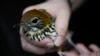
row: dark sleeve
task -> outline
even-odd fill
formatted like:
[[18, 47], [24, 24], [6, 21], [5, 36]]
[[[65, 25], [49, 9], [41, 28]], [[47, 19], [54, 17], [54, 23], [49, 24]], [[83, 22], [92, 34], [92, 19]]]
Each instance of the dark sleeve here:
[[98, 5], [99, 7], [98, 3], [99, 5], [98, 1], [91, 1], [87, 0], [85, 3], [74, 12], [72, 13], [69, 25], [69, 29], [73, 30], [75, 33], [72, 39], [73, 39], [75, 43], [80, 43], [78, 42], [84, 43], [87, 47], [88, 45], [93, 43], [98, 45], [99, 47], [100, 45], [100, 41], [99, 37], [100, 37], [99, 33], [100, 29], [99, 25], [100, 23], [98, 18], [100, 18], [99, 15], [99, 14], [98, 10], [99, 12]]
[[[0, 7], [1, 5], [0, 12], [0, 28], [1, 38], [0, 36], [1, 40], [0, 38], [1, 44], [0, 46], [2, 47], [1, 50], [2, 54], [1, 52], [0, 56], [40, 56], [35, 54], [34, 54], [24, 51], [21, 47], [20, 37], [19, 32], [19, 27], [18, 26], [14, 28], [13, 29], [13, 25], [15, 25], [15, 24], [20, 22], [22, 12], [25, 7], [39, 3], [46, 1], [44, 0], [45, 1], [41, 0], [34, 1], [36, 0], [22, 1], [18, 1], [20, 0], [16, 1], [5, 1], [7, 2], [4, 1], [0, 2]], [[58, 55], [55, 53], [51, 53], [53, 54], [47, 54], [42, 56], [48, 56], [54, 54], [56, 56]]]

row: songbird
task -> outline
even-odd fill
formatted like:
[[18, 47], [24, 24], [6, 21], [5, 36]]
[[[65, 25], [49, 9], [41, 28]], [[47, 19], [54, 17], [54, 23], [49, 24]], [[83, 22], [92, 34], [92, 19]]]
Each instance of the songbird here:
[[52, 22], [52, 18], [50, 14], [45, 10], [44, 9], [40, 9], [36, 10], [38, 9], [34, 9], [32, 10], [31, 10], [27, 12], [22, 16], [21, 23], [22, 24], [24, 33], [26, 38], [32, 41], [37, 41], [38, 42], [42, 40], [47, 37], [53, 40], [53, 41], [57, 38], [56, 35], [57, 37], [57, 32], [56, 32], [54, 23]]

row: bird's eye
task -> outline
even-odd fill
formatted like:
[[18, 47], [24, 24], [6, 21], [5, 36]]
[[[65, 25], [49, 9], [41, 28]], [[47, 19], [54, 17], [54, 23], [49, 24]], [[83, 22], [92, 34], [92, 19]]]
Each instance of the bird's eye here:
[[38, 21], [38, 17], [34, 17], [32, 21], [32, 23], [37, 23]]

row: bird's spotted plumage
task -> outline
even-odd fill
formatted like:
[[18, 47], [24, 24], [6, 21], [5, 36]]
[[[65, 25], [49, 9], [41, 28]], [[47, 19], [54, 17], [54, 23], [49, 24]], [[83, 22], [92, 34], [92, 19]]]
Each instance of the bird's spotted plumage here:
[[52, 19], [49, 13], [48, 13], [44, 10], [43, 9], [39, 9], [39, 10], [34, 9], [32, 10], [31, 10], [27, 12], [22, 16], [21, 23], [23, 23], [22, 27], [23, 25], [23, 30], [25, 35], [27, 39], [37, 41], [38, 42], [42, 40], [47, 37], [53, 40], [55, 40], [57, 35], [55, 28], [55, 26], [53, 22], [52, 24]]

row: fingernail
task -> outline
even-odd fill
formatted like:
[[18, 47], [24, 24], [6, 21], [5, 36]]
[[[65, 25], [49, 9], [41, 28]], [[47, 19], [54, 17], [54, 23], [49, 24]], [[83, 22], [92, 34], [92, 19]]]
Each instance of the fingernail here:
[[53, 43], [47, 43], [46, 46], [48, 48], [52, 48], [54, 46]]

